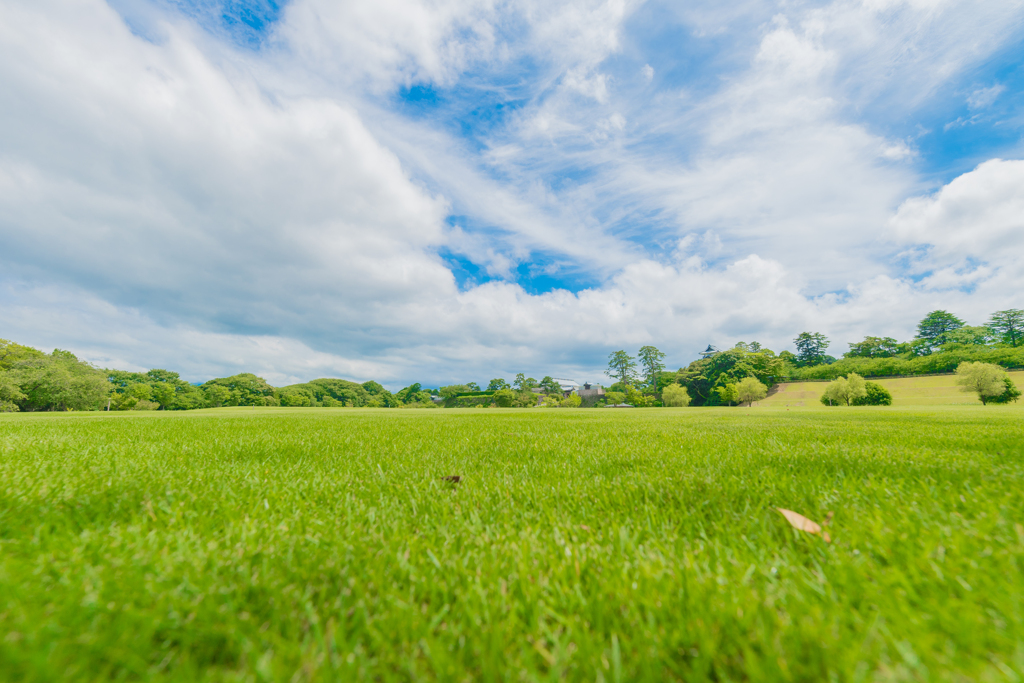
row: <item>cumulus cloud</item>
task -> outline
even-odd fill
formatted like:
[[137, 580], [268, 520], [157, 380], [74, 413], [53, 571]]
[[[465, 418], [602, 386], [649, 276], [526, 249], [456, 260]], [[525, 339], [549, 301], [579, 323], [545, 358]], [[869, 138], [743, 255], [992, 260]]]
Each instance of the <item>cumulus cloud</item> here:
[[[441, 383], [523, 371], [597, 379], [609, 349], [656, 343], [681, 365], [706, 344], [755, 339], [781, 350], [804, 328], [852, 342], [867, 333], [907, 337], [920, 313], [936, 307], [975, 311], [1004, 306], [1021, 253], [1022, 161], [991, 161], [923, 197], [915, 149], [855, 113], [903, 87], [917, 100], [1004, 40], [1015, 13], [951, 2], [838, 2], [816, 8], [750, 3], [747, 12], [700, 2], [679, 10], [686, 40], [738, 31], [736, 67], [698, 97], [653, 67], [628, 22], [644, 7], [620, 0], [551, 3], [454, 0], [389, 0], [380, 4], [294, 0], [258, 52], [226, 45], [178, 14], [157, 13], [145, 37], [100, 0], [0, 4], [0, 241], [0, 335], [45, 347], [69, 347], [99, 364], [130, 368], [164, 365], [194, 380], [249, 369], [279, 384], [325, 375]], [[472, 136], [460, 136], [447, 121], [406, 115], [393, 100], [409, 86], [424, 85], [453, 100], [462, 92], [509, 93], [513, 113]], [[443, 253], [466, 257], [494, 281], [458, 285]], [[515, 281], [523, 264], [569, 283], [537, 294]], [[911, 255], [914, 279], [893, 264], [900, 250]], [[916, 77], [929, 58], [941, 67]]]

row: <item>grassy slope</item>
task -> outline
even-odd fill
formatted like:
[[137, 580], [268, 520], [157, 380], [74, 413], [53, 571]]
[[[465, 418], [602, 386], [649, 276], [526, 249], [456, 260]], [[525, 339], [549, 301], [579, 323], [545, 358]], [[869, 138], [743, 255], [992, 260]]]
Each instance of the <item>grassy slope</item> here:
[[[1007, 680], [1024, 674], [1024, 424], [1019, 407], [813, 411], [701, 409], [516, 411], [226, 410], [182, 414], [0, 416], [0, 668], [6, 680], [557, 680]], [[772, 506], [792, 508], [818, 520], [834, 509], [833, 544], [789, 528]], [[465, 477], [456, 488], [437, 479], [449, 473]]]
[[[975, 394], [964, 394], [955, 383], [955, 375], [944, 375], [888, 379], [869, 378], [869, 381], [877, 382], [889, 390], [893, 397], [893, 406], [927, 406], [972, 404], [981, 405]], [[757, 405], [765, 407], [787, 407], [816, 406], [820, 405], [819, 400], [828, 382], [787, 382], [779, 385], [768, 398]], [[1008, 374], [1017, 386], [1024, 388], [1024, 371], [1010, 371]], [[1024, 403], [1017, 402], [1017, 406], [1024, 407]]]

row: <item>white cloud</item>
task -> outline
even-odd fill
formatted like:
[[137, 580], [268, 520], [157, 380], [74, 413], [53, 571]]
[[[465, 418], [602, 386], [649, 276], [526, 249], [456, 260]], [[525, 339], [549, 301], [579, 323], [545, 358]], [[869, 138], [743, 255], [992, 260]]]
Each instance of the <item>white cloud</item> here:
[[[1005, 306], [1021, 256], [1022, 162], [989, 161], [930, 196], [903, 201], [922, 190], [913, 149], [856, 117], [858, 108], [904, 86], [917, 99], [1000, 43], [1008, 22], [962, 3], [837, 3], [810, 9], [755, 3], [747, 11], [694, 5], [701, 31], [721, 36], [748, 14], [766, 22], [735, 39], [745, 63], [700, 97], [652, 89], [654, 71], [638, 48], [626, 25], [638, 6], [624, 2], [510, 3], [410, 0], [364, 3], [299, 0], [287, 6], [281, 25], [258, 55], [218, 45], [187, 22], [166, 18], [152, 42], [136, 35], [100, 0], [48, 1], [0, 5], [0, 221], [3, 335], [45, 347], [66, 346], [99, 363], [135, 368], [162, 364], [196, 379], [250, 369], [278, 384], [331, 374], [357, 379], [455, 381], [523, 371], [596, 379], [609, 349], [656, 343], [682, 364], [706, 344], [756, 339], [779, 350], [805, 328], [851, 342], [868, 333], [907, 337], [921, 313], [937, 306], [975, 314]], [[397, 87], [421, 83], [491, 88], [494, 75], [522, 77], [522, 62], [534, 63], [536, 81], [518, 91], [518, 113], [477, 140], [461, 140], [430, 119], [411, 121], [387, 107]], [[438, 250], [465, 255], [490, 275], [513, 279], [520, 262], [541, 251], [552, 275], [577, 269], [601, 285], [532, 295], [513, 282], [490, 282], [460, 291]], [[888, 259], [901, 246], [917, 252], [919, 283], [901, 278]], [[469, 217], [449, 227], [449, 212]]]
[[926, 244], [932, 247], [932, 257], [944, 260], [969, 257], [989, 260], [995, 263], [1024, 264], [1024, 161], [994, 159], [980, 165], [972, 171], [961, 175], [932, 195], [907, 199], [900, 207], [890, 222], [896, 236], [905, 243]]

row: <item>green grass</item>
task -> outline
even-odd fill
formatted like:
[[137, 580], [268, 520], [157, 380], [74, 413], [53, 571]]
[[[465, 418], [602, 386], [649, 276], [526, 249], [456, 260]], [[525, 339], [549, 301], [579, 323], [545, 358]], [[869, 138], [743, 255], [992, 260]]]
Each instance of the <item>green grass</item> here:
[[[956, 382], [956, 376], [952, 374], [947, 375], [893, 378], [866, 378], [885, 387], [893, 397], [893, 406], [982, 405], [976, 394], [962, 392]], [[757, 405], [760, 407], [816, 407], [821, 405], [819, 400], [827, 386], [827, 382], [788, 382], [777, 385], [769, 397]], [[1008, 374], [1018, 387], [1024, 387], [1024, 371], [1009, 371]], [[1018, 402], [1010, 407], [1024, 408], [1024, 403]]]
[[[229, 410], [147, 415], [13, 415], [0, 417], [0, 680], [214, 680], [775, 681], [1018, 680], [1024, 673], [1024, 412], [1017, 407], [955, 408], [804, 411], [727, 409], [387, 411], [359, 410]], [[775, 507], [794, 509], [818, 521], [835, 510], [831, 544], [790, 528]], [[439, 480], [454, 473], [464, 478], [457, 486]]]

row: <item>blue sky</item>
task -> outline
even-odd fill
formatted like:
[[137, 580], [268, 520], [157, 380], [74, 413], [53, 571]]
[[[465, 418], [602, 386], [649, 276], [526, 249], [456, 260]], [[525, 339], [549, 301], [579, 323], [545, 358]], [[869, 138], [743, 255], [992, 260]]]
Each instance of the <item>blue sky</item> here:
[[655, 343], [674, 367], [687, 364], [708, 343], [724, 346], [756, 339], [780, 351], [805, 329], [827, 333], [837, 354], [866, 333], [908, 338], [925, 312], [944, 307], [980, 325], [993, 310], [1023, 306], [1018, 288], [1023, 252], [1024, 4], [1017, 2], [972, 3], [949, 0], [693, 3], [602, 1], [389, 0], [373, 3], [328, 1], [46, 0], [32, 6], [0, 2], [2, 154], [0, 160], [1, 231], [8, 248], [0, 257], [0, 335], [42, 347], [68, 347], [99, 364], [130, 368], [171, 367], [196, 380], [245, 370], [259, 372], [276, 384], [327, 376], [382, 380], [386, 385], [480, 381], [521, 371], [600, 381], [607, 353]]

